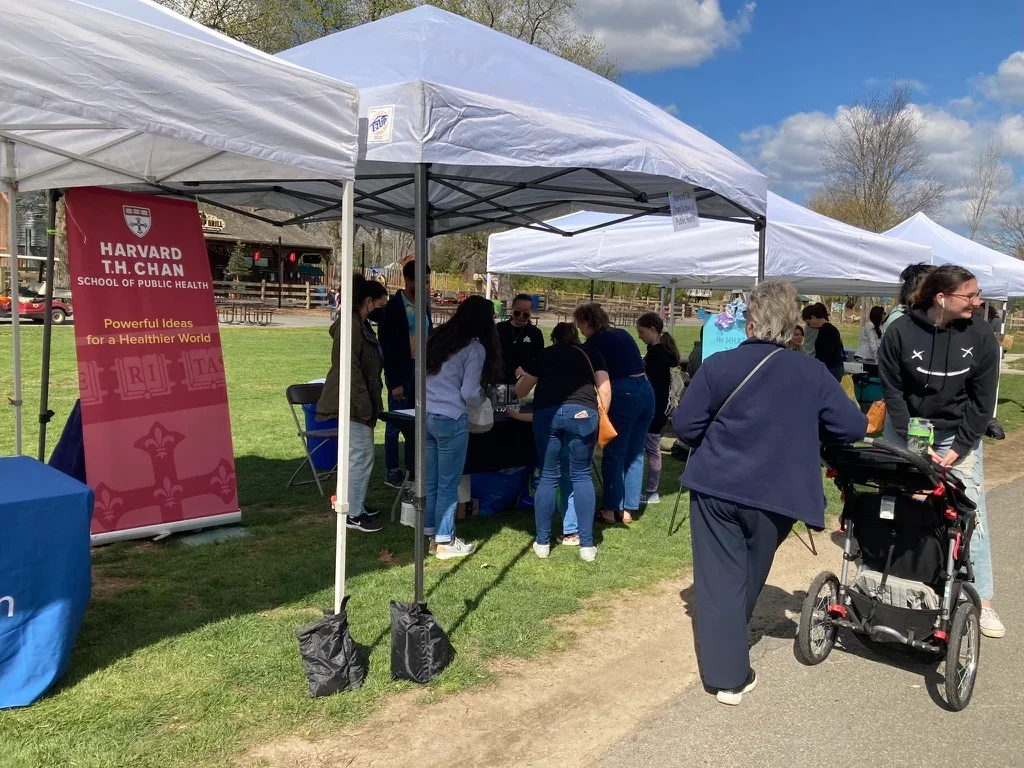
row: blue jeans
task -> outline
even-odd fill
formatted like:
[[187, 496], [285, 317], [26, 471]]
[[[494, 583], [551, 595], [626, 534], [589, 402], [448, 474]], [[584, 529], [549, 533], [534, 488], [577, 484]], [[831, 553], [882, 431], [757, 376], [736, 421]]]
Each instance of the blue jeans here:
[[560, 459], [560, 472], [558, 490], [558, 510], [562, 517], [562, 530], [563, 536], [576, 535], [579, 531], [578, 520], [575, 510], [575, 504], [573, 496], [573, 488], [569, 465], [570, 452], [567, 444], [563, 444]]
[[434, 535], [437, 542], [443, 544], [450, 543], [454, 537], [459, 484], [464, 470], [469, 438], [468, 417], [464, 414], [457, 419], [427, 413], [426, 418], [427, 433], [425, 478], [426, 486], [426, 501], [424, 521], [424, 532], [428, 535]]
[[349, 447], [349, 475], [348, 479], [349, 505], [349, 516], [354, 518], [365, 514], [365, 499], [374, 463], [375, 455], [374, 432], [373, 428], [353, 420], [350, 424]]
[[[975, 586], [982, 601], [991, 601], [994, 595], [994, 586], [989, 533], [984, 489], [983, 446], [981, 442], [966, 456], [959, 458], [952, 468], [953, 474], [959, 478], [964, 484], [967, 495], [977, 506], [978, 520], [970, 545], [971, 559], [975, 581]], [[955, 432], [936, 433], [933, 448], [938, 455], [945, 455], [951, 447], [955, 437]], [[886, 419], [883, 432], [883, 439], [899, 447], [906, 447], [906, 441], [901, 438], [890, 421]]]
[[534, 412], [533, 427], [535, 441], [542, 468], [541, 476], [534, 499], [538, 544], [550, 543], [551, 522], [556, 506], [556, 491], [561, 473], [563, 445], [567, 447], [569, 455], [569, 474], [572, 483], [574, 508], [577, 518], [581, 546], [592, 547], [596, 500], [591, 471], [591, 464], [597, 440], [598, 420], [597, 410], [578, 405], [562, 404]]
[[654, 415], [655, 399], [653, 389], [646, 377], [628, 377], [612, 382], [612, 400], [608, 415], [618, 435], [603, 450], [602, 469], [604, 489], [603, 507], [615, 511], [626, 510], [635, 511], [640, 507], [640, 497], [643, 478], [644, 446], [648, 429]]
[[[399, 427], [388, 422], [385, 426], [385, 468], [388, 473], [399, 469], [399, 438], [401, 434]], [[388, 411], [411, 409], [415, 409], [414, 381], [411, 380], [404, 385], [404, 398], [400, 399], [393, 397], [390, 386], [388, 388], [387, 397]], [[405, 469], [411, 472], [414, 464], [414, 444], [412, 440], [406, 440], [404, 454]]]

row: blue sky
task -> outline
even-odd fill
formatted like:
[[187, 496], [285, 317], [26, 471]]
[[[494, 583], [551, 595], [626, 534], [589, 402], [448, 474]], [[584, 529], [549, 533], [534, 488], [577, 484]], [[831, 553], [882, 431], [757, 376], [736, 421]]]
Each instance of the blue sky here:
[[956, 219], [963, 200], [956, 197], [955, 181], [966, 171], [971, 155], [996, 135], [1001, 138], [1015, 176], [1015, 188], [1006, 194], [1009, 198], [1024, 190], [1024, 0], [920, 0], [764, 0], [756, 4], [739, 0], [579, 0], [582, 27], [603, 39], [611, 54], [624, 63], [624, 85], [740, 154], [767, 173], [775, 190], [801, 202], [819, 180], [817, 144], [838, 108], [896, 80], [912, 81], [914, 101], [924, 124], [922, 138], [933, 157], [936, 172], [954, 187], [946, 218]]

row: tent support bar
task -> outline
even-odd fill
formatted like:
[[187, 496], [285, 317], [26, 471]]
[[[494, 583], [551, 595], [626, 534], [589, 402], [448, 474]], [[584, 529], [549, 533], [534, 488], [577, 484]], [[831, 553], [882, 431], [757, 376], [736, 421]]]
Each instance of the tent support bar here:
[[766, 223], [764, 217], [759, 217], [755, 222], [755, 230], [758, 234], [758, 255], [757, 278], [757, 284], [761, 283], [765, 279], [766, 239]]
[[[337, 483], [334, 508], [336, 515], [336, 545], [334, 615], [340, 615], [344, 601], [346, 574], [347, 518], [349, 511], [349, 462], [351, 391], [351, 344], [342, 344], [339, 366], [339, 429], [336, 479]], [[339, 327], [336, 331], [342, 339], [351, 339], [353, 316], [354, 230], [353, 198], [354, 194], [354, 181], [345, 183], [342, 205], [342, 218], [339, 226], [341, 242], [341, 263], [339, 309]]]
[[[20, 180], [22, 184], [38, 177], [57, 170], [71, 164], [76, 161], [72, 159], [66, 159], [46, 167], [25, 175]], [[120, 136], [112, 140], [90, 150], [89, 153], [91, 155], [109, 150], [135, 138], [143, 134], [137, 132], [133, 132], [125, 136]], [[63, 152], [55, 148], [51, 148], [50, 151], [63, 157], [68, 157]], [[46, 144], [42, 146], [46, 149]]]
[[52, 310], [56, 229], [56, 212], [57, 202], [61, 194], [59, 190], [49, 190], [47, 197], [47, 245], [45, 279], [44, 320], [42, 348], [42, 365], [40, 395], [38, 460], [45, 463], [47, 426], [53, 414], [48, 405], [52, 328]]
[[414, 396], [415, 400], [415, 527], [414, 558], [415, 562], [414, 599], [417, 604], [424, 604], [424, 518], [426, 494], [425, 484], [426, 474], [426, 347], [430, 298], [427, 286], [428, 251], [430, 232], [429, 189], [430, 177], [428, 164], [420, 163], [415, 166], [415, 217], [414, 221], [415, 261], [414, 275], [416, 290], [415, 305], [416, 323], [415, 346], [416, 351]]
[[521, 218], [556, 234], [564, 234], [562, 231], [548, 224], [541, 219], [536, 218], [524, 213], [491, 201], [486, 201], [480, 196], [466, 190], [460, 189], [458, 186], [442, 180], [438, 180], [441, 185], [475, 199], [480, 202], [491, 202], [497, 208], [516, 218]]
[[169, 181], [179, 174], [183, 173], [219, 156], [227, 153], [223, 150], [217, 150], [187, 164], [167, 173], [158, 179], [158, 183]]
[[14, 144], [19, 143], [47, 152], [59, 155], [66, 158], [123, 176], [130, 179], [150, 185], [153, 181], [136, 172], [131, 171], [98, 161], [89, 157], [68, 151], [59, 149], [43, 142], [35, 141], [21, 135], [17, 135], [4, 131], [0, 131], [0, 137]]
[[4, 138], [5, 171], [8, 175], [3, 178], [2, 185], [8, 204], [8, 244], [11, 295], [13, 397], [9, 400], [14, 409], [14, 455], [18, 456], [22, 455], [22, 428], [20, 324], [20, 311], [18, 294], [17, 201], [17, 182], [15, 160], [15, 142], [9, 138]]

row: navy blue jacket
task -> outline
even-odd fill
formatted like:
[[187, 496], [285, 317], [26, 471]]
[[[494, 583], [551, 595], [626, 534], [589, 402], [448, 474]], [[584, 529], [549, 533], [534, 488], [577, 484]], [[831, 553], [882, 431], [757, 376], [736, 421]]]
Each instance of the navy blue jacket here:
[[[383, 319], [379, 326], [378, 334], [383, 360], [384, 378], [389, 391], [401, 386], [406, 388], [408, 394], [414, 384], [415, 366], [411, 347], [409, 325], [401, 290], [394, 293], [385, 306]], [[433, 327], [428, 308], [428, 336]]]
[[818, 528], [823, 528], [825, 503], [820, 462], [820, 438], [846, 443], [862, 439], [866, 435], [867, 418], [820, 361], [788, 350], [775, 355], [748, 381], [717, 420], [712, 419], [739, 383], [777, 346], [772, 343], [749, 339], [735, 349], [714, 354], [704, 361], [673, 415], [672, 424], [681, 442], [695, 447], [680, 481], [684, 486], [701, 493], [790, 517]]

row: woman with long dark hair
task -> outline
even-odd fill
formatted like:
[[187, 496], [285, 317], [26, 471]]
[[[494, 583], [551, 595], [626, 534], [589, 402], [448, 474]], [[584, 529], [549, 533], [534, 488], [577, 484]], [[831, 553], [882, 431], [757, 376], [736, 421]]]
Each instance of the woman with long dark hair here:
[[426, 483], [425, 534], [434, 536], [437, 559], [448, 559], [473, 554], [475, 547], [455, 537], [455, 518], [458, 499], [458, 488], [465, 462], [469, 436], [468, 407], [481, 405], [486, 398], [486, 387], [499, 383], [501, 372], [500, 346], [495, 329], [493, 304], [482, 296], [470, 296], [461, 303], [450, 320], [436, 328], [428, 338], [426, 360], [426, 418], [427, 436], [425, 478]]
[[829, 313], [825, 305], [819, 302], [808, 306], [803, 310], [802, 318], [816, 333], [814, 344], [814, 357], [824, 364], [832, 375], [840, 382], [845, 374], [844, 361], [845, 354], [841, 335], [837, 328], [829, 322]]
[[[366, 320], [375, 311], [383, 308], [387, 301], [387, 289], [379, 282], [367, 280], [358, 274], [353, 277], [351, 348], [351, 369], [350, 416], [348, 452], [349, 472], [348, 484], [350, 509], [346, 524], [348, 528], [365, 532], [377, 532], [383, 528], [375, 518], [378, 512], [366, 509], [365, 500], [375, 456], [374, 430], [383, 406], [381, 375], [381, 355], [376, 335]], [[331, 364], [317, 407], [316, 419], [320, 421], [339, 418], [339, 376], [340, 346], [343, 341], [337, 332], [341, 321], [336, 319], [329, 330], [333, 340]]]
[[636, 324], [638, 335], [648, 348], [643, 362], [645, 371], [654, 393], [654, 415], [648, 427], [644, 445], [644, 452], [647, 458], [648, 472], [646, 486], [640, 497], [640, 504], [655, 504], [660, 502], [659, 488], [662, 465], [661, 434], [666, 424], [668, 416], [667, 412], [673, 369], [678, 367], [681, 359], [677, 344], [671, 334], [666, 331], [664, 321], [657, 313], [647, 312], [639, 317]]
[[934, 430], [933, 458], [963, 480], [968, 496], [976, 503], [979, 523], [970, 544], [976, 589], [982, 601], [981, 632], [989, 637], [1002, 637], [1006, 630], [991, 605], [994, 593], [989, 532], [985, 502], [982, 439], [994, 411], [998, 381], [999, 346], [989, 327], [973, 318], [983, 299], [974, 274], [956, 265], [943, 265], [925, 275], [910, 298], [910, 310], [887, 327], [880, 350], [879, 365], [887, 409], [884, 439], [897, 445], [905, 445], [910, 418], [917, 417], [929, 420]]
[[642, 357], [635, 339], [624, 329], [613, 328], [607, 314], [599, 304], [589, 303], [576, 308], [574, 315], [576, 325], [587, 340], [583, 348], [599, 353], [606, 365], [611, 387], [611, 404], [607, 413], [618, 435], [604, 448], [602, 457], [603, 505], [600, 514], [603, 521], [631, 523], [639, 508], [643, 476], [644, 444], [655, 409], [654, 392], [646, 376]]
[[523, 366], [523, 372], [516, 384], [516, 394], [523, 398], [536, 386], [533, 413], [533, 427], [535, 442], [542, 469], [534, 503], [537, 534], [533, 549], [538, 558], [548, 558], [550, 551], [550, 527], [556, 504], [556, 491], [562, 471], [564, 452], [568, 451], [568, 470], [572, 485], [572, 499], [578, 524], [578, 540], [580, 556], [584, 561], [595, 561], [597, 552], [593, 538], [595, 500], [591, 464], [598, 437], [598, 397], [607, 406], [612, 394], [605, 363], [600, 353], [577, 345], [576, 328], [570, 323], [560, 323], [552, 334], [553, 344]]
[[869, 323], [862, 327], [858, 347], [854, 353], [854, 359], [863, 362], [873, 363], [877, 361], [878, 350], [881, 344], [885, 314], [884, 308], [880, 306], [873, 306], [869, 313]]

